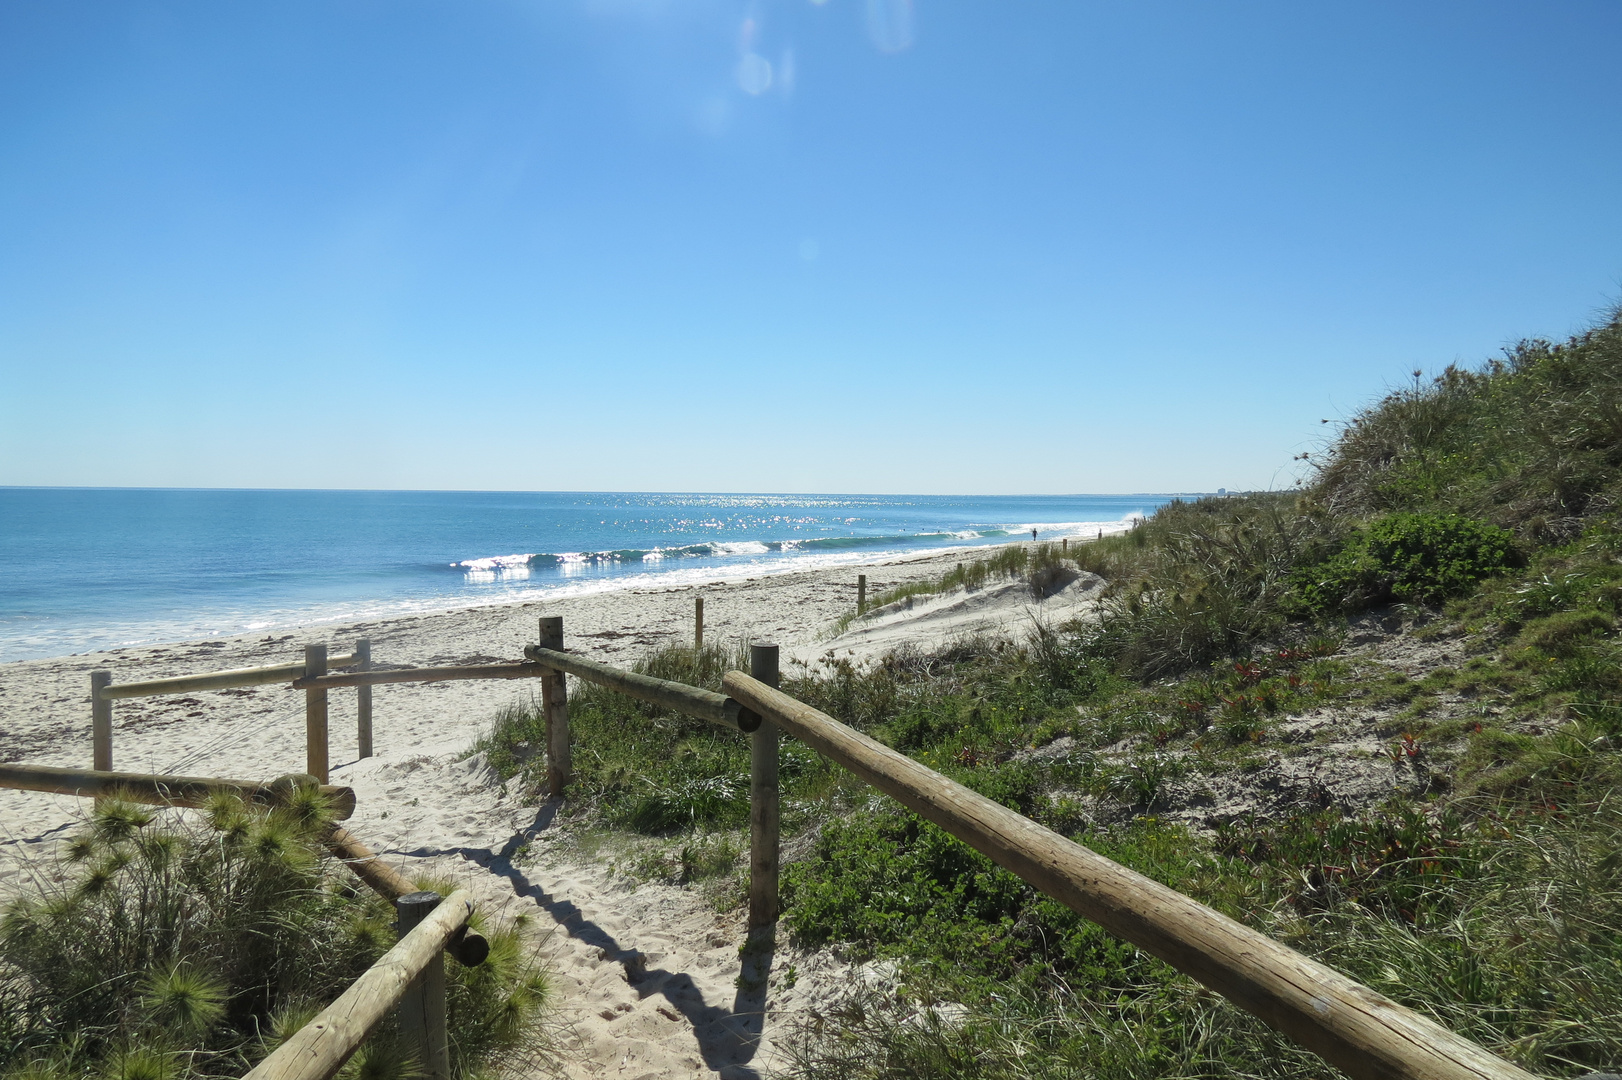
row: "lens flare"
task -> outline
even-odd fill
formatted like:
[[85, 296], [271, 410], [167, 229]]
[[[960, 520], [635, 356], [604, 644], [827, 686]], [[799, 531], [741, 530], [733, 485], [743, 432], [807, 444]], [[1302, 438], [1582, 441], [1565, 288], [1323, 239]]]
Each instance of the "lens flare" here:
[[866, 22], [870, 39], [876, 48], [885, 53], [896, 53], [911, 47], [914, 36], [913, 0], [866, 0]]
[[785, 94], [789, 94], [793, 91], [796, 77], [795, 56], [792, 48], [784, 50], [777, 68], [777, 83]]
[[773, 69], [771, 63], [757, 53], [747, 52], [740, 58], [736, 71], [736, 80], [740, 89], [751, 95], [759, 95], [764, 93], [771, 87], [773, 79]]

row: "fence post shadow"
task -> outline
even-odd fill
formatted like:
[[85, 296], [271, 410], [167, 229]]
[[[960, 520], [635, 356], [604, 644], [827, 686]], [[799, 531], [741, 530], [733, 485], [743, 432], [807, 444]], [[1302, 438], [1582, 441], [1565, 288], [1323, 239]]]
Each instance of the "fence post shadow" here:
[[519, 830], [498, 850], [464, 847], [433, 849], [392, 850], [386, 853], [415, 858], [456, 855], [509, 882], [515, 895], [531, 900], [566, 935], [598, 949], [603, 960], [623, 966], [627, 983], [641, 999], [660, 995], [692, 1028], [696, 1051], [710, 1070], [720, 1073], [726, 1080], [760, 1080], [761, 1072], [749, 1064], [756, 1055], [762, 1037], [769, 976], [775, 950], [775, 925], [752, 930], [742, 950], [742, 968], [732, 1008], [706, 1002], [690, 973], [647, 967], [645, 954], [622, 944], [614, 935], [590, 919], [571, 901], [551, 894], [528, 878], [513, 860], [528, 842], [553, 824], [564, 800], [549, 797], [529, 825]]
[[776, 923], [751, 928], [740, 951], [741, 963], [732, 1010], [733, 1017], [738, 1018], [741, 1031], [751, 1043], [750, 1058], [758, 1049], [763, 1033], [770, 978], [776, 950]]

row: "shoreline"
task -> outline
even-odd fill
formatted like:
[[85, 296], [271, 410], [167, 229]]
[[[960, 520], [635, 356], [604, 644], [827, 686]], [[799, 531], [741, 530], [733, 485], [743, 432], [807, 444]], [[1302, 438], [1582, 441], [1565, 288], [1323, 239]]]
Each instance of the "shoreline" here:
[[[828, 635], [835, 620], [855, 608], [857, 574], [867, 574], [870, 598], [897, 585], [939, 575], [958, 562], [989, 556], [1006, 545], [976, 545], [896, 555], [818, 568], [724, 575], [701, 584], [639, 585], [402, 615], [116, 648], [0, 663], [0, 760], [82, 767], [90, 762], [88, 673], [110, 668], [117, 683], [301, 660], [307, 643], [327, 643], [333, 652], [346, 651], [359, 637], [369, 638], [377, 666], [418, 666], [521, 660], [523, 646], [537, 640], [536, 619], [543, 614], [564, 617], [566, 646], [594, 660], [625, 665], [658, 646], [692, 641], [694, 597], [705, 599], [705, 641], [772, 640], [786, 649], [805, 649]], [[114, 709], [114, 764], [117, 769], [244, 777], [302, 770], [302, 695], [280, 684], [235, 690], [118, 701]], [[436, 746], [454, 731], [469, 744], [502, 706], [528, 690], [505, 682], [379, 686], [374, 692], [379, 754], [387, 752], [390, 739], [415, 741], [432, 733]], [[332, 757], [335, 763], [351, 759], [355, 735], [344, 722], [354, 692], [333, 694]], [[232, 734], [251, 740], [245, 725], [290, 728], [241, 747]], [[285, 712], [285, 724], [268, 723]]]
[[[862, 565], [1017, 542], [1039, 528], [1042, 539], [1092, 536], [1098, 528], [1119, 529], [1173, 496], [841, 497], [680, 496], [514, 494], [493, 498], [462, 493], [122, 492], [0, 490], [1, 501], [18, 515], [19, 529], [0, 532], [0, 591], [9, 599], [0, 622], [0, 664], [184, 642], [295, 632], [464, 609]], [[92, 519], [107, 536], [129, 536], [110, 545], [81, 526]]]

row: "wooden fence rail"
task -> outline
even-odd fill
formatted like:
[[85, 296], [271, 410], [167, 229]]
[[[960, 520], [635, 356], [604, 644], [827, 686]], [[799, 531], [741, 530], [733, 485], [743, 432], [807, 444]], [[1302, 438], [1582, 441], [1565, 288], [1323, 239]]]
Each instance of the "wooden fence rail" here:
[[301, 665], [300, 674], [290, 683], [295, 689], [315, 690], [410, 683], [535, 678], [545, 674], [540, 664], [515, 662], [505, 663], [361, 671], [305, 676]]
[[[159, 774], [141, 774], [14, 764], [0, 764], [0, 787], [86, 797], [116, 795], [153, 805], [200, 806], [215, 792], [232, 791], [251, 801], [272, 805], [286, 802], [296, 787], [315, 782], [313, 777], [293, 775], [269, 782]], [[341, 820], [351, 817], [356, 807], [355, 793], [351, 787], [323, 785], [319, 789], [326, 796], [334, 818]]]
[[525, 656], [535, 662], [575, 676], [587, 682], [613, 689], [632, 697], [744, 733], [752, 732], [759, 724], [759, 718], [746, 716], [737, 702], [722, 694], [617, 668], [563, 652], [531, 645], [524, 648]]
[[[396, 901], [419, 891], [417, 885], [383, 860], [346, 829], [334, 823], [328, 826], [323, 839], [328, 849], [365, 883], [386, 900]], [[452, 938], [447, 950], [466, 966], [477, 966], [489, 955], [489, 942], [480, 934], [468, 929]]]
[[[416, 1056], [432, 1080], [450, 1080], [445, 1025], [443, 971], [439, 971], [437, 1002], [432, 1000], [433, 967], [443, 964], [442, 953], [455, 936], [465, 930], [473, 908], [469, 892], [457, 889], [401, 935], [401, 939], [338, 998], [249, 1072], [244, 1080], [327, 1080], [336, 1073], [392, 1009], [416, 991], [400, 1017], [402, 1034], [417, 1040]], [[405, 926], [414, 901], [420, 894], [409, 894], [397, 903]]]
[[1349, 1075], [1370, 1080], [1535, 1080], [1529, 1073], [1330, 968], [1163, 885], [1118, 864], [945, 777], [751, 676], [734, 670], [723, 677], [727, 692], [753, 711], [1073, 910], [1193, 977], [1291, 1037]]
[[[92, 767], [100, 771], [113, 771], [112, 734], [112, 702], [120, 700], [293, 682], [337, 668], [357, 666], [363, 671], [371, 669], [370, 641], [361, 639], [352, 653], [329, 656], [324, 645], [308, 645], [304, 662], [282, 664], [114, 684], [111, 672], [103, 668], [90, 674], [92, 714]], [[330, 779], [328, 765], [328, 723], [326, 690], [322, 688], [306, 692], [306, 771], [324, 784]], [[357, 695], [357, 738], [360, 758], [372, 756], [372, 702], [369, 685]]]
[[[302, 661], [296, 663], [228, 670], [201, 674], [114, 684], [104, 687], [99, 694], [100, 700], [117, 700], [282, 683], [289, 683], [304, 676], [307, 664]], [[328, 668], [346, 668], [358, 662], [360, 658], [353, 654], [328, 656]]]

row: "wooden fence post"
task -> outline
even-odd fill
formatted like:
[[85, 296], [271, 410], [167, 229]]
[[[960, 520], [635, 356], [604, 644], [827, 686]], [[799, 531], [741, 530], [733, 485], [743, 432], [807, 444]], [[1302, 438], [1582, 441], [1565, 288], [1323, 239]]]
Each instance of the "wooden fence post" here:
[[1067, 555], [1068, 547], [1068, 538], [1061, 538], [1061, 552]]
[[[369, 685], [357, 686], [357, 714], [358, 758], [367, 758], [373, 756], [372, 703], [373, 688]], [[369, 671], [371, 666], [370, 639], [361, 639], [356, 644], [354, 651], [356, 660], [355, 669], [361, 671]]]
[[[774, 723], [764, 720], [751, 736], [751, 846], [748, 929], [752, 930], [774, 924], [778, 913], [780, 798], [778, 769], [779, 729]], [[776, 688], [779, 682], [779, 647], [774, 644], [756, 644], [750, 648], [751, 677]]]
[[702, 597], [695, 598], [694, 646], [695, 650], [701, 650], [703, 646], [704, 620], [704, 601]]
[[[429, 1080], [451, 1080], [448, 1036], [446, 1022], [446, 993], [443, 952], [437, 951], [419, 976], [408, 985], [398, 1004], [398, 1024], [405, 1050], [414, 1055]], [[440, 894], [429, 891], [417, 891], [396, 899], [399, 936], [401, 940], [441, 904]]]
[[[556, 669], [549, 669], [541, 678], [542, 707], [547, 737], [549, 795], [554, 798], [562, 798], [572, 775], [566, 691], [566, 674]], [[540, 648], [562, 651], [564, 647], [563, 617], [540, 617], [539, 622]]]
[[112, 672], [105, 670], [91, 671], [90, 686], [92, 704], [93, 770], [112, 771], [112, 701], [103, 698], [100, 692], [112, 682]]
[[858, 615], [865, 614], [867, 583], [867, 579], [865, 574], [858, 576]]
[[[328, 691], [323, 688], [306, 689], [307, 766], [306, 772], [316, 777], [321, 784], [329, 783], [328, 722]], [[325, 645], [307, 645], [305, 651], [305, 677], [325, 675], [327, 671], [327, 649]]]

